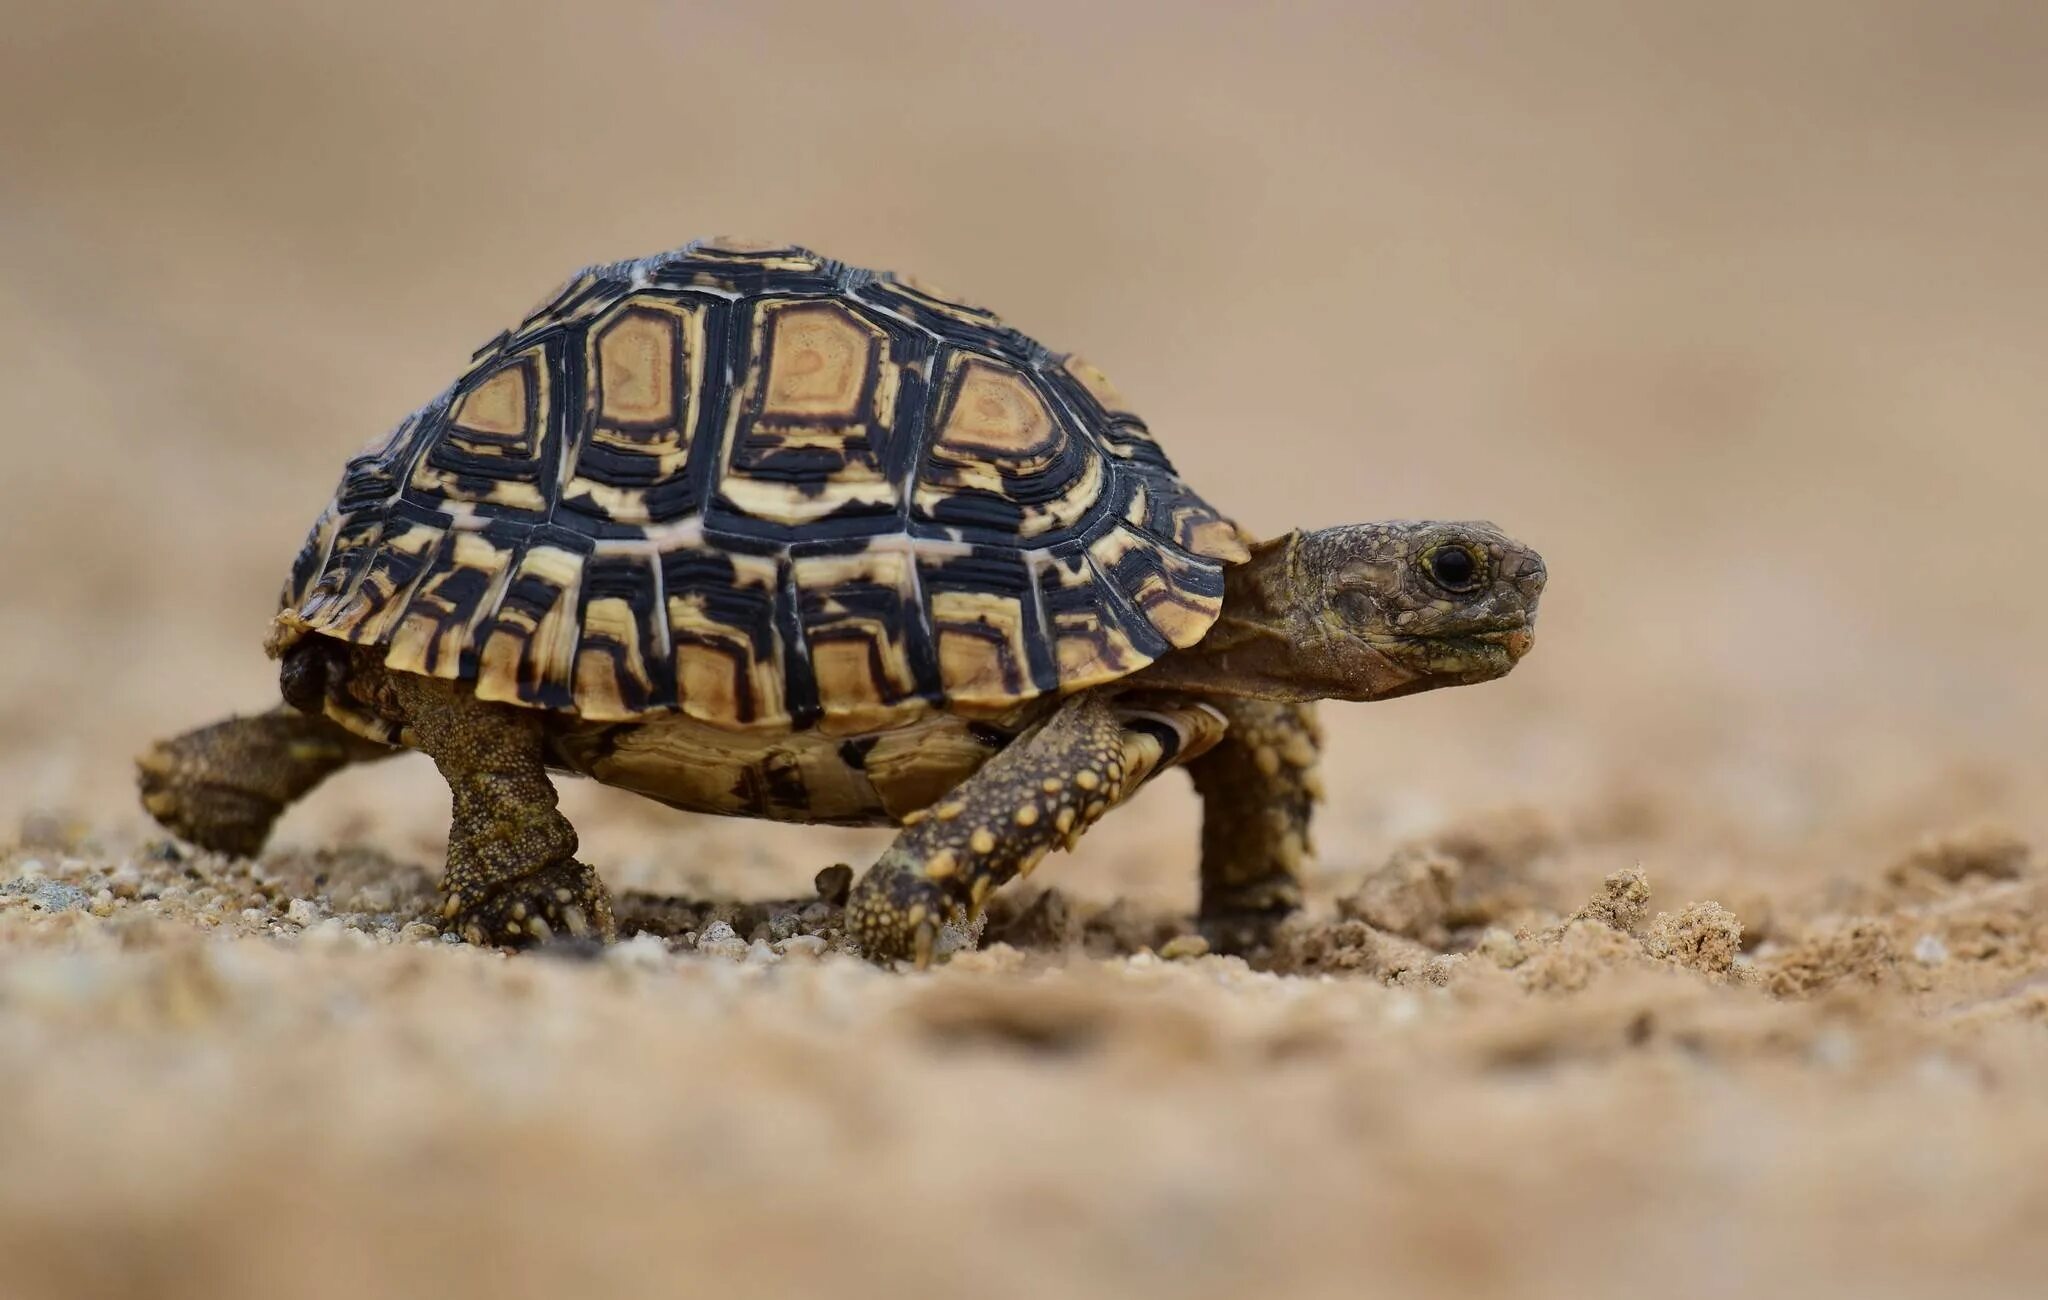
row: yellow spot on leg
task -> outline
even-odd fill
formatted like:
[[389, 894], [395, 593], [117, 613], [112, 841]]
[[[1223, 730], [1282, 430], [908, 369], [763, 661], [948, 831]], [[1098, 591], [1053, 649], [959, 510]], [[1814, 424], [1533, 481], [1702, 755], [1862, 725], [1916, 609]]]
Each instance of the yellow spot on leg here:
[[1041, 816], [1039, 810], [1035, 805], [1025, 804], [1017, 810], [1014, 820], [1019, 827], [1029, 827], [1036, 824]]
[[1281, 766], [1281, 757], [1277, 750], [1267, 745], [1261, 745], [1253, 753], [1254, 764], [1263, 775], [1270, 776], [1277, 774]]
[[958, 872], [958, 864], [954, 853], [949, 849], [940, 849], [925, 862], [924, 873], [928, 878], [936, 880], [950, 877]]
[[992, 832], [986, 827], [976, 828], [969, 839], [969, 846], [975, 854], [985, 855], [994, 851], [997, 841]]
[[1100, 778], [1097, 773], [1092, 770], [1085, 769], [1075, 775], [1074, 780], [1077, 787], [1084, 791], [1092, 791], [1098, 788], [1101, 783]]

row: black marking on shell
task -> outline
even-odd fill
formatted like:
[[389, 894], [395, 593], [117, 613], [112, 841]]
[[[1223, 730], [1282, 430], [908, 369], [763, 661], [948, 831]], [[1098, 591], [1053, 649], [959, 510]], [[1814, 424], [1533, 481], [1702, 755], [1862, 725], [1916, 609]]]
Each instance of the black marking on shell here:
[[[893, 625], [911, 669], [911, 695], [937, 701], [943, 696], [931, 599], [948, 590], [1018, 599], [1014, 641], [1001, 626], [956, 618], [947, 630], [1001, 647], [1001, 689], [1024, 696], [1060, 688], [1060, 662], [1046, 628], [1062, 612], [1086, 607], [1131, 641], [1129, 655], [1156, 656], [1168, 647], [1123, 593], [1163, 579], [1184, 595], [1213, 596], [1221, 580], [1214, 562], [1177, 565], [1135, 549], [1080, 587], [1039, 580], [1024, 562], [1025, 548], [1073, 558], [1123, 518], [1178, 556], [1219, 516], [1176, 478], [1166, 456], [1129, 411], [1109, 411], [1053, 354], [991, 315], [897, 280], [796, 250], [764, 255], [697, 245], [651, 258], [594, 266], [576, 274], [520, 325], [485, 344], [465, 377], [347, 464], [329, 510], [329, 537], [317, 526], [293, 561], [286, 599], [319, 632], [318, 618], [353, 619], [366, 641], [387, 640], [415, 614], [431, 637], [424, 656], [461, 646], [460, 673], [473, 674], [502, 607], [540, 619], [565, 593], [519, 567], [536, 545], [584, 557], [574, 612], [584, 616], [576, 646], [609, 663], [622, 701], [651, 711], [676, 705], [677, 660], [664, 647], [689, 645], [696, 633], [661, 625], [675, 596], [694, 593], [726, 641], [780, 668], [784, 708], [799, 727], [822, 715], [788, 556], [859, 552], [875, 537], [906, 537], [917, 554], [917, 604], [897, 604]], [[838, 302], [885, 337], [896, 369], [896, 403], [865, 451], [894, 493], [888, 507], [852, 499], [818, 518], [792, 525], [745, 514], [717, 492], [728, 461], [815, 496], [839, 453], [796, 446], [725, 446], [728, 420], [751, 371], [755, 301], [809, 297]], [[701, 372], [680, 472], [591, 439], [601, 393], [591, 391], [588, 332], [630, 294], [702, 313]], [[955, 482], [937, 488], [928, 518], [913, 505], [941, 416], [943, 357], [955, 349], [1013, 366], [1040, 397], [1064, 441], [1038, 469], [1001, 470], [1001, 491]], [[612, 518], [590, 492], [563, 493], [566, 455], [582, 481], [635, 492], [657, 525], [701, 519], [700, 540], [667, 542], [659, 558], [627, 562], [596, 552], [594, 542], [647, 539], [647, 525]], [[457, 404], [505, 365], [526, 367], [527, 428], [510, 434], [508, 420], [456, 430]], [[1067, 526], [1020, 538], [1024, 521], [1067, 488], [1087, 456], [1102, 461], [1100, 496]], [[587, 626], [592, 601], [618, 599], [632, 612], [635, 646], [616, 645]], [[526, 704], [573, 710], [573, 693], [558, 664], [517, 688]], [[781, 716], [735, 660], [737, 721]], [[726, 556], [775, 557], [781, 578], [774, 588], [745, 585]], [[486, 568], [454, 565], [453, 546], [462, 530], [481, 528]], [[416, 556], [392, 548], [415, 526], [446, 534]], [[673, 403], [682, 404], [690, 368], [680, 362], [670, 377]], [[850, 590], [834, 599], [886, 606], [882, 593]], [[1145, 507], [1133, 511], [1131, 493], [1142, 484]], [[380, 612], [377, 601], [412, 604]]]

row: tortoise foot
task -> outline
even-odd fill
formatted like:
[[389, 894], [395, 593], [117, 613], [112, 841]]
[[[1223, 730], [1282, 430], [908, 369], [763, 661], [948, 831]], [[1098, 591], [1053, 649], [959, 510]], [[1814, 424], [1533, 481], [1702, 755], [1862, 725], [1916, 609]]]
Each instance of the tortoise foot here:
[[920, 970], [929, 966], [937, 947], [941, 925], [951, 917], [955, 907], [937, 883], [886, 858], [869, 869], [853, 888], [846, 904], [846, 926], [868, 960], [885, 965], [904, 959], [913, 960]]
[[156, 743], [136, 760], [139, 791], [144, 807], [159, 824], [180, 839], [210, 851], [252, 858], [261, 850], [285, 802], [252, 786], [263, 784], [268, 773], [251, 773], [243, 756], [228, 744], [247, 723], [236, 720]]
[[474, 897], [450, 896], [444, 906], [443, 929], [475, 945], [520, 949], [553, 942], [568, 941], [609, 943], [616, 938], [616, 925], [610, 893], [593, 867], [567, 858], [522, 877], [500, 883]]
[[1268, 879], [1205, 894], [1198, 920], [1199, 931], [1215, 952], [1249, 957], [1271, 948], [1280, 926], [1296, 913], [1300, 905], [1300, 887], [1292, 877], [1277, 875]]

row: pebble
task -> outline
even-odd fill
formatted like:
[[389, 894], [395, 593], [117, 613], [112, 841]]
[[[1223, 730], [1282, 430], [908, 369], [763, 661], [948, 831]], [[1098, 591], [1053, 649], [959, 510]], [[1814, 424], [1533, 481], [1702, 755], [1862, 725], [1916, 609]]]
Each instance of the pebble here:
[[642, 933], [609, 946], [605, 951], [604, 958], [608, 965], [624, 968], [648, 970], [659, 969], [668, 963], [669, 951], [665, 942], [654, 934]]
[[308, 899], [296, 898], [291, 901], [286, 910], [286, 919], [303, 927], [311, 926], [321, 919], [321, 910], [318, 904]]
[[1200, 934], [1183, 934], [1175, 936], [1162, 945], [1158, 955], [1167, 961], [1188, 960], [1206, 955], [1210, 949], [1208, 941]]
[[1917, 941], [1913, 949], [1913, 957], [1922, 964], [1931, 966], [1941, 964], [1947, 960], [1949, 953], [1945, 943], [1935, 934], [1925, 934]]
[[816, 935], [798, 934], [781, 940], [777, 946], [784, 955], [803, 957], [814, 960], [822, 958], [828, 947], [826, 940]]
[[708, 956], [721, 957], [736, 960], [746, 957], [749, 951], [748, 943], [738, 937], [733, 927], [725, 921], [714, 921], [707, 925], [696, 941], [696, 950]]
[[746, 949], [745, 958], [747, 964], [756, 966], [776, 964], [783, 960], [782, 954], [776, 951], [766, 940], [756, 938]]
[[302, 935], [302, 942], [313, 948], [329, 948], [342, 943], [347, 936], [353, 936], [355, 932], [349, 931], [338, 917], [329, 917], [306, 928]]
[[60, 912], [84, 908], [92, 897], [87, 891], [75, 885], [33, 876], [25, 873], [22, 877], [0, 886], [0, 893], [24, 896], [34, 905], [46, 912]]

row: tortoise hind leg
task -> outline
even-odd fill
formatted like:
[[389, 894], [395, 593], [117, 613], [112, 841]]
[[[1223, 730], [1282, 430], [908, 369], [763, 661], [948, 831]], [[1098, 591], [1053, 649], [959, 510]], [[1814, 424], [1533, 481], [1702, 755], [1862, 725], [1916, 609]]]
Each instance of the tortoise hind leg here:
[[259, 852], [282, 811], [341, 767], [388, 756], [399, 751], [354, 735], [329, 720], [282, 706], [256, 716], [231, 718], [155, 744], [136, 760], [143, 806], [166, 829], [182, 839], [212, 851], [247, 856]]
[[408, 742], [432, 757], [452, 790], [452, 812], [447, 867], [441, 883], [443, 927], [475, 944], [521, 947], [559, 937], [613, 940], [615, 925], [610, 895], [594, 869], [574, 859], [578, 835], [557, 807], [557, 795], [543, 765], [544, 736], [541, 718], [530, 710], [479, 701], [458, 683], [393, 671], [386, 679], [406, 719]]
[[1199, 920], [1206, 937], [1222, 951], [1244, 952], [1266, 944], [1275, 925], [1301, 905], [1299, 873], [1310, 850], [1309, 819], [1322, 791], [1316, 769], [1321, 738], [1312, 705], [1244, 699], [1215, 700], [1228, 717], [1229, 729], [1222, 742], [1188, 766], [1204, 808], [1201, 842], [1201, 895]]

